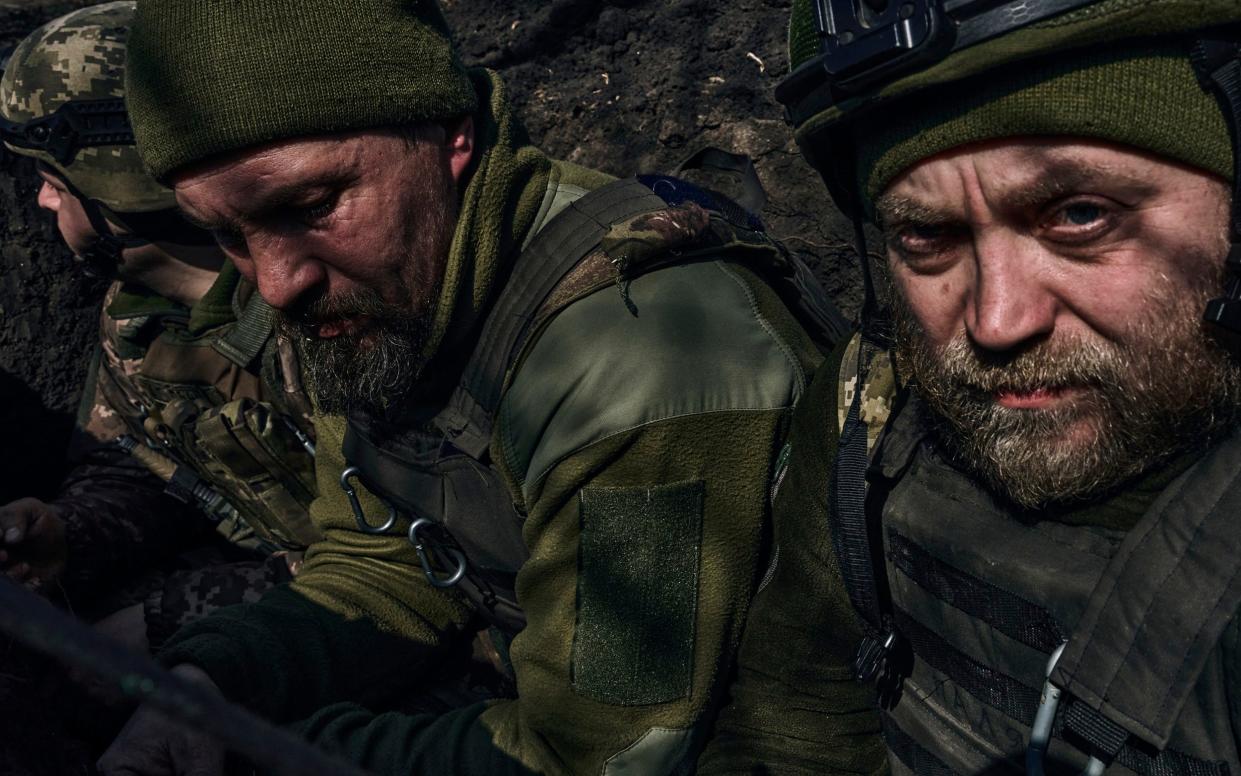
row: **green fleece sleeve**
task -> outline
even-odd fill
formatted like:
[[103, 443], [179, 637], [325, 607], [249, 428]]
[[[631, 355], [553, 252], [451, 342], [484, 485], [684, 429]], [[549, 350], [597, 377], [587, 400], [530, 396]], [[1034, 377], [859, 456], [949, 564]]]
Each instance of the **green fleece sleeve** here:
[[324, 710], [302, 729], [318, 743], [339, 750], [379, 773], [437, 772], [504, 774], [664, 774], [692, 765], [718, 708], [765, 551], [771, 472], [792, 407], [818, 354], [770, 291], [742, 268], [707, 261], [638, 277], [628, 289], [628, 301], [611, 286], [575, 304], [552, 321], [520, 365], [503, 404], [496, 445], [528, 515], [523, 534], [531, 554], [516, 582], [528, 623], [510, 647], [520, 697], [439, 717], [368, 716], [353, 706]]
[[510, 648], [520, 698], [443, 717], [369, 716], [354, 707], [327, 708], [303, 729], [319, 744], [379, 773], [427, 773], [488, 774], [671, 773], [699, 747], [740, 635], [741, 623], [758, 574], [769, 470], [784, 417], [782, 410], [703, 414], [656, 423], [591, 445], [561, 462], [536, 491], [524, 533], [532, 554], [518, 576], [518, 592], [529, 622]]
[[828, 531], [828, 483], [838, 435], [835, 426], [838, 353], [829, 356], [793, 416], [788, 467], [775, 500], [773, 519], [777, 549], [771, 579], [756, 596], [747, 621], [729, 704], [721, 712], [713, 738], [699, 762], [699, 774], [728, 774], [801, 775], [874, 773], [886, 770], [886, 759], [879, 735], [879, 722], [873, 688], [853, 679], [852, 661], [862, 632], [845, 590]]
[[[454, 647], [472, 610], [458, 596], [431, 588], [422, 573], [414, 550], [404, 536], [372, 536], [358, 530], [349, 504], [338, 483], [345, 465], [341, 449], [345, 423], [340, 417], [316, 417], [319, 453], [316, 462], [320, 495], [311, 506], [311, 517], [326, 537], [309, 548], [302, 571], [292, 583], [273, 589], [257, 603], [227, 607], [177, 632], [159, 656], [165, 664], [193, 663], [204, 669], [229, 697], [277, 720], [300, 719], [319, 707], [340, 700], [381, 703], [437, 678], [426, 674], [439, 655]], [[379, 500], [357, 487], [363, 508], [374, 523], [386, 514]]]

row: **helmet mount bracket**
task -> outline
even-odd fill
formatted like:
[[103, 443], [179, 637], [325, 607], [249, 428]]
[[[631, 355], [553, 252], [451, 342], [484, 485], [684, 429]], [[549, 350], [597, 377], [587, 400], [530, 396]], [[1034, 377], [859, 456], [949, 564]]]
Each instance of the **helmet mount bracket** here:
[[62, 165], [68, 165], [83, 148], [111, 145], [130, 145], [135, 142], [123, 99], [116, 99], [76, 100], [65, 103], [52, 113], [23, 123], [12, 122], [0, 116], [0, 138], [11, 145], [25, 149], [45, 152]]

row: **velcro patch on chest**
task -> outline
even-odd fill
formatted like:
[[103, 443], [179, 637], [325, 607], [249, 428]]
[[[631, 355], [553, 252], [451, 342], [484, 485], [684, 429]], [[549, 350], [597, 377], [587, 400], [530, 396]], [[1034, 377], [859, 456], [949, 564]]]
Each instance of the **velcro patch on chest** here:
[[705, 483], [692, 481], [651, 487], [600, 487], [583, 489], [580, 495], [581, 538], [576, 622], [572, 655], [573, 687], [580, 695], [615, 705], [639, 705], [669, 702], [687, 696], [691, 685]]

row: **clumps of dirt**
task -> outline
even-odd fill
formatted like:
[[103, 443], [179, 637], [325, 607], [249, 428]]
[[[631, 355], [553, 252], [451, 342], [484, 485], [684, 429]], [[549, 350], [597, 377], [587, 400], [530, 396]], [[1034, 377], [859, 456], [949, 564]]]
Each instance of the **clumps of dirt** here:
[[500, 70], [535, 142], [554, 156], [622, 175], [670, 170], [705, 144], [751, 155], [770, 197], [763, 214], [768, 229], [808, 262], [841, 308], [851, 317], [860, 302], [860, 275], [850, 247], [849, 228], [832, 205], [817, 174], [802, 161], [772, 91], [788, 69], [786, 31], [790, 0], [683, 1], [587, 0], [444, 0], [445, 12], [457, 35], [464, 60]]

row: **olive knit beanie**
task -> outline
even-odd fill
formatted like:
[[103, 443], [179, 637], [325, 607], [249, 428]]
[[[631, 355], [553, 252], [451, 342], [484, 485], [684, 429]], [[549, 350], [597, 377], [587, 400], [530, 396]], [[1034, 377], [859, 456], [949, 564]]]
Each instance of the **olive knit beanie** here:
[[[867, 95], [846, 99], [798, 123], [797, 141], [820, 159], [839, 141], [853, 150], [858, 191], [871, 202], [894, 178], [919, 161], [965, 144], [1016, 136], [1066, 136], [1091, 138], [1135, 147], [1231, 179], [1233, 171], [1229, 130], [1216, 100], [1199, 82], [1190, 61], [1190, 49], [1201, 30], [1241, 22], [1241, 6], [1234, 0], [1100, 0], [967, 48], [895, 79]], [[791, 68], [807, 66], [821, 52], [824, 39], [817, 29], [816, 0], [793, 0], [788, 30]]]
[[435, 0], [141, 0], [129, 42], [126, 87], [129, 112], [142, 158], [154, 176], [164, 181], [179, 168], [225, 152], [278, 139], [377, 127], [403, 125], [471, 113], [478, 100], [453, 46], [448, 27]]
[[1187, 42], [1146, 42], [1111, 49], [1075, 51], [1007, 66], [981, 76], [933, 89], [894, 103], [889, 109], [860, 121], [857, 130], [859, 187], [871, 201], [900, 173], [921, 160], [968, 143], [1015, 136], [1071, 136], [1104, 140], [1136, 148], [1232, 179], [1232, 150], [1228, 128], [1216, 99], [1199, 85], [1191, 64]]

